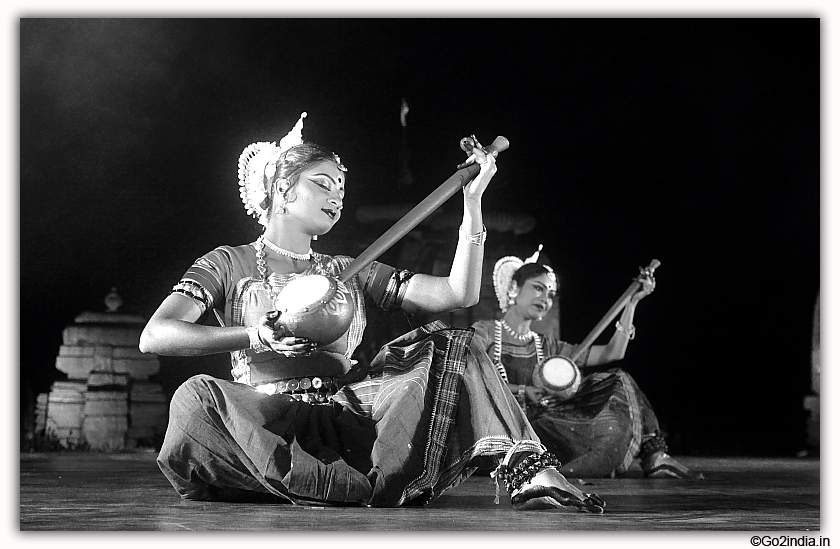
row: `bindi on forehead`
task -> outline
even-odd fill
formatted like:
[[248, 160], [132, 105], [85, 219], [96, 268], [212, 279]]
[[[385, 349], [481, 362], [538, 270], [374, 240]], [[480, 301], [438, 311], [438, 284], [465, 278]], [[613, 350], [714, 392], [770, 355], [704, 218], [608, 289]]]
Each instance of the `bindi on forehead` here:
[[538, 288], [544, 290], [551, 291], [555, 291], [556, 293], [556, 285], [551, 283], [546, 284], [541, 281], [537, 280], [532, 280], [532, 284]]
[[310, 175], [311, 178], [318, 177], [323, 177], [328, 179], [335, 185], [342, 189], [343, 189], [344, 185], [344, 179], [342, 174], [338, 174], [335, 178], [334, 176], [328, 173], [322, 172], [318, 172]]

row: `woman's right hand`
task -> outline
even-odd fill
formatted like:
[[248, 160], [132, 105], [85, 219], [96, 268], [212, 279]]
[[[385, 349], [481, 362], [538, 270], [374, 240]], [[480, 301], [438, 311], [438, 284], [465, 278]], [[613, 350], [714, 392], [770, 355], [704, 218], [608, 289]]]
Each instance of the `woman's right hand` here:
[[258, 325], [258, 334], [261, 341], [275, 352], [290, 357], [303, 356], [307, 356], [317, 348], [317, 343], [311, 341], [306, 338], [296, 337], [292, 335], [286, 335], [283, 325], [278, 321], [281, 315], [280, 311], [270, 311], [262, 316]]
[[645, 275], [640, 279], [641, 286], [637, 292], [631, 297], [631, 303], [636, 304], [642, 299], [651, 294], [655, 290], [656, 282], [653, 276], [649, 275]]
[[485, 151], [479, 144], [472, 152], [467, 162], [471, 163], [474, 161], [480, 165], [480, 170], [476, 177], [462, 189], [466, 198], [473, 201], [480, 200], [483, 194], [497, 170], [496, 163], [496, 155]]

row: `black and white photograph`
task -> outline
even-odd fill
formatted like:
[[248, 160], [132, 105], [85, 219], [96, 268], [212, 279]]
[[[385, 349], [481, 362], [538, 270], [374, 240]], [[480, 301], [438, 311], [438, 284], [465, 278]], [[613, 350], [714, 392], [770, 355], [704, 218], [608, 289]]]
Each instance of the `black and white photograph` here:
[[831, 289], [821, 287], [824, 190], [828, 190], [826, 126], [829, 17], [808, 5], [776, 12], [489, 11], [477, 5], [439, 12], [370, 11], [154, 13], [18, 11], [8, 22], [18, 79], [11, 83], [12, 191], [9, 344], [17, 363], [18, 445], [9, 465], [16, 543], [38, 532], [253, 532], [289, 534], [296, 544], [319, 532], [540, 534], [535, 543], [627, 543], [730, 543], [736, 546], [830, 545], [828, 471], [820, 465], [830, 427], [821, 424], [822, 306]]

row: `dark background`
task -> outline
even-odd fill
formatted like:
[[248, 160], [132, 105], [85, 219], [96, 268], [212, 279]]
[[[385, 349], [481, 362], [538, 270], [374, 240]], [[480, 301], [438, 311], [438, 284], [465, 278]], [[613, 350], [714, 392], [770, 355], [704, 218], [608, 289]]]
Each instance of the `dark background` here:
[[[512, 142], [485, 197], [485, 210], [530, 213], [537, 227], [517, 241], [530, 250], [542, 242], [561, 278], [561, 336], [579, 342], [625, 289], [638, 267], [660, 259], [657, 292], [640, 304], [635, 323], [639, 332], [622, 364], [646, 392], [679, 454], [791, 455], [805, 447], [804, 395], [810, 394], [812, 319], [820, 282], [820, 19], [504, 19], [22, 19], [20, 23], [20, 313], [22, 395], [45, 393], [62, 374], [54, 368], [63, 329], [82, 311], [104, 310], [103, 296], [115, 285], [125, 300], [124, 310], [148, 317], [193, 260], [218, 244], [244, 244], [259, 234], [257, 223], [245, 214], [238, 196], [236, 165], [241, 150], [251, 142], [278, 140], [306, 110], [305, 138], [335, 149], [349, 169], [345, 215], [335, 231], [318, 242], [320, 252], [344, 251], [363, 230], [352, 214], [358, 207], [418, 202], [452, 173], [464, 156], [456, 144], [471, 132], [487, 143], [500, 133]], [[170, 384], [205, 367], [194, 361], [162, 360]], [[414, 184], [399, 183], [406, 151]], [[403, 96], [410, 106], [405, 133], [398, 119]], [[204, 361], [225, 375], [226, 357]], [[458, 212], [457, 197], [444, 207]]]

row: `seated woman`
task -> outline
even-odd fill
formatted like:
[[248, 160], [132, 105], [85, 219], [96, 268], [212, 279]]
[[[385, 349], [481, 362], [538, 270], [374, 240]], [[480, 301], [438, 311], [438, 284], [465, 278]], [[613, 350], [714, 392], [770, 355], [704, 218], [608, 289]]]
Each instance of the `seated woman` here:
[[[196, 260], [151, 317], [141, 336], [140, 350], [163, 355], [203, 355], [230, 352], [233, 382], [199, 374], [185, 381], [172, 396], [167, 432], [158, 459], [159, 467], [182, 498], [205, 500], [249, 500], [266, 498], [298, 504], [388, 506], [425, 504], [461, 482], [479, 467], [497, 466], [496, 477], [503, 480], [516, 508], [560, 508], [602, 513], [605, 503], [596, 495], [583, 494], [558, 472], [559, 461], [543, 448], [517, 403], [500, 380], [487, 354], [472, 342], [473, 331], [432, 323], [408, 333], [380, 349], [362, 381], [344, 382], [353, 365], [351, 357], [365, 330], [365, 298], [384, 308], [421, 312], [438, 312], [474, 304], [478, 298], [485, 237], [480, 199], [496, 170], [495, 157], [478, 146], [467, 161], [481, 164], [476, 177], [463, 188], [464, 213], [455, 257], [448, 277], [436, 277], [404, 271], [373, 261], [343, 284], [336, 279], [352, 258], [319, 254], [310, 248], [313, 239], [333, 229], [344, 207], [346, 169], [334, 152], [302, 140], [303, 115], [290, 133], [278, 143], [257, 142], [244, 149], [239, 164], [240, 193], [246, 208], [266, 230], [251, 244], [218, 247]], [[313, 341], [296, 335], [286, 322], [292, 315], [278, 313], [284, 306], [283, 289], [307, 276], [336, 281], [342, 301], [335, 306], [348, 313], [349, 327], [334, 341]], [[221, 326], [200, 322], [212, 311]]]
[[634, 338], [633, 316], [638, 302], [653, 291], [656, 283], [650, 275], [645, 277], [641, 288], [629, 301], [616, 324], [616, 331], [607, 345], [596, 345], [582, 352], [576, 362], [583, 379], [577, 392], [568, 400], [535, 386], [532, 377], [536, 365], [549, 357], [558, 356], [569, 358], [575, 354], [575, 345], [531, 331], [531, 321], [542, 319], [552, 306], [557, 289], [556, 277], [551, 267], [536, 263], [539, 251], [525, 261], [512, 256], [502, 258], [495, 265], [493, 276], [494, 287], [503, 316], [500, 320], [476, 322], [473, 326], [480, 346], [493, 358], [500, 376], [507, 384], [511, 392], [517, 394], [534, 429], [548, 449], [564, 463], [561, 472], [580, 477], [600, 477], [624, 474], [638, 456], [645, 477], [703, 479], [703, 474], [689, 470], [668, 454], [666, 444], [660, 434], [658, 421], [647, 399], [630, 375], [621, 369], [587, 372], [586, 367], [605, 365], [623, 359], [629, 340]]

